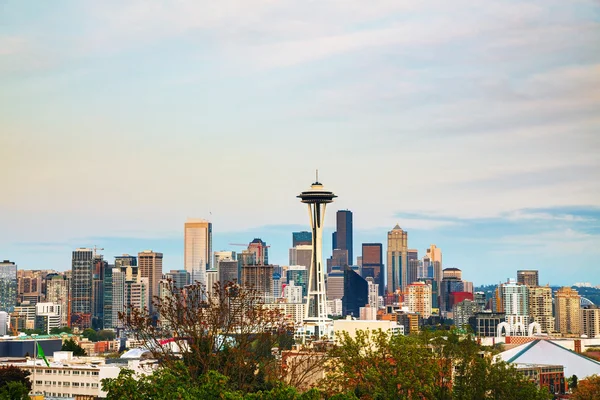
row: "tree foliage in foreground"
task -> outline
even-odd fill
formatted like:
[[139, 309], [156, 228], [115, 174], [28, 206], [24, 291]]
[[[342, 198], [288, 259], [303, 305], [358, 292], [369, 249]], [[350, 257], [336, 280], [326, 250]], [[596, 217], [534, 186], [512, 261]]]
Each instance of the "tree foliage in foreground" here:
[[0, 368], [0, 400], [12, 400], [29, 399], [28, 393], [31, 389], [31, 383], [28, 377], [30, 373], [15, 366], [4, 366]]
[[578, 381], [572, 395], [571, 400], [594, 400], [600, 398], [600, 375], [593, 375]]
[[[304, 348], [299, 351], [281, 352], [282, 348], [290, 348], [291, 330], [279, 312], [266, 309], [256, 292], [232, 283], [215, 285], [209, 293], [200, 283], [179, 290], [169, 281], [166, 296], [153, 299], [154, 310], [160, 315], [158, 326], [154, 315], [144, 309], [131, 308], [119, 315], [128, 330], [150, 350], [159, 362], [159, 369], [150, 376], [135, 377], [131, 371], [123, 371], [118, 378], [102, 381], [109, 398], [152, 399], [301, 399], [305, 400], [322, 399], [377, 399], [462, 400], [517, 399], [540, 400], [552, 398], [547, 391], [540, 390], [515, 369], [502, 362], [494, 363], [491, 356], [482, 356], [481, 347], [468, 335], [460, 335], [454, 332], [424, 332], [418, 335], [396, 336], [382, 332], [358, 332], [354, 338], [342, 333], [337, 344], [326, 352]], [[327, 372], [321, 383], [314, 380], [319, 374], [311, 371]]]
[[[162, 368], [149, 375], [136, 378], [131, 370], [122, 370], [116, 379], [102, 379], [102, 389], [108, 392], [107, 400], [118, 400], [122, 399], [139, 400], [190, 400], [195, 399], [218, 400], [317, 400], [321, 398], [320, 392], [314, 389], [302, 393], [293, 387], [283, 384], [277, 384], [273, 388], [253, 393], [244, 393], [238, 390], [232, 389], [228, 378], [213, 370], [195, 379], [190, 375], [189, 370], [182, 362], [176, 362], [169, 368]], [[337, 399], [344, 400], [344, 396]]]
[[329, 375], [322, 383], [323, 390], [330, 394], [341, 393], [351, 389], [359, 399], [446, 399], [469, 400], [494, 399], [521, 399], [540, 400], [552, 398], [546, 390], [540, 390], [515, 369], [502, 362], [494, 363], [490, 357], [483, 356], [480, 352], [480, 348], [471, 338], [448, 332], [443, 334], [423, 333], [419, 335], [403, 336], [393, 336], [380, 330], [375, 332], [359, 331], [354, 339], [344, 332], [339, 338], [341, 344], [332, 350]]
[[168, 281], [167, 296], [153, 299], [154, 310], [158, 312], [160, 324], [156, 325], [152, 315], [147, 309], [131, 308], [125, 313], [119, 314], [127, 329], [153, 353], [154, 358], [161, 360], [163, 367], [171, 368], [182, 358], [191, 378], [200, 378], [211, 371], [215, 371], [227, 377], [232, 388], [248, 392], [264, 389], [281, 380], [281, 366], [272, 349], [281, 348], [282, 344], [289, 341], [291, 330], [278, 311], [269, 310], [264, 307], [262, 298], [255, 290], [243, 288], [232, 282], [225, 285], [216, 284], [209, 292], [200, 282], [180, 289]]

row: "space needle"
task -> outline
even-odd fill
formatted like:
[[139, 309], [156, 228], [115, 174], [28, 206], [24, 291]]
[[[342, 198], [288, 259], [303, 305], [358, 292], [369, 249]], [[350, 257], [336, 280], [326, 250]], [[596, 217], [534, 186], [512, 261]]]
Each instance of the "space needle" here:
[[312, 229], [312, 257], [309, 271], [308, 286], [308, 298], [305, 310], [304, 325], [305, 333], [308, 333], [318, 339], [322, 336], [330, 333], [331, 320], [328, 319], [326, 300], [325, 275], [322, 263], [322, 232], [324, 220], [326, 204], [331, 203], [336, 196], [333, 192], [324, 189], [323, 185], [318, 180], [318, 170], [316, 176], [316, 181], [311, 185], [310, 189], [300, 193], [297, 197], [301, 199], [301, 202], [308, 205], [309, 216]]

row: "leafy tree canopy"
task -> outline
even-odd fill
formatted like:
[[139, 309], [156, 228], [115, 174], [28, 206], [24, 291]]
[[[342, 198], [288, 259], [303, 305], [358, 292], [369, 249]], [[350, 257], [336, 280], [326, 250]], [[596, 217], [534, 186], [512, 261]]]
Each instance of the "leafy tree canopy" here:
[[87, 355], [84, 349], [76, 342], [71, 338], [63, 342], [61, 350], [64, 351], [72, 351], [74, 356], [85, 356]]
[[50, 330], [50, 334], [70, 333], [72, 333], [72, 329], [70, 327], [66, 327], [57, 327], [53, 328]]
[[578, 381], [572, 395], [571, 400], [595, 400], [600, 398], [600, 375], [593, 375]]

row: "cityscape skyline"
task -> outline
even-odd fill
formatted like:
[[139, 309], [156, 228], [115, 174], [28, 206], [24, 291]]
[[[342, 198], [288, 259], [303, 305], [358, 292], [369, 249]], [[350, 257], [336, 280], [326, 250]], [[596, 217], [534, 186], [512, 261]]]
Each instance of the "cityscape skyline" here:
[[[111, 243], [105, 238], [99, 238], [94, 245], [81, 245], [70, 249], [66, 257], [68, 261], [66, 268], [42, 267], [29, 267], [20, 265], [15, 259], [4, 257], [17, 265], [19, 269], [31, 270], [52, 269], [60, 272], [69, 270], [71, 266], [71, 252], [79, 248], [91, 248], [98, 247], [98, 254], [104, 255], [106, 261], [129, 254], [135, 254], [149, 250], [167, 254], [163, 272], [185, 269], [183, 264], [184, 256], [185, 239], [183, 232], [180, 238], [170, 238], [166, 240], [158, 238], [136, 239], [140, 244], [147, 243], [147, 247], [130, 248], [126, 251], [110, 253], [111, 248], [103, 243]], [[235, 251], [235, 247], [239, 244], [231, 241], [250, 243], [258, 238], [269, 244], [270, 263], [276, 265], [289, 265], [289, 252], [292, 247], [292, 236], [294, 231], [306, 230], [310, 227], [299, 225], [285, 226], [291, 230], [286, 234], [281, 231], [275, 236], [263, 236], [249, 232], [239, 232], [231, 234], [212, 232], [212, 240], [216, 245], [223, 244], [223, 248], [213, 248], [214, 253], [221, 252]], [[413, 245], [410, 231], [404, 230], [408, 235], [408, 244], [407, 248], [417, 250], [420, 259], [427, 255], [430, 246], [435, 245], [444, 252], [444, 268], [458, 268], [477, 285], [497, 284], [508, 279], [517, 279], [519, 270], [507, 266], [506, 275], [503, 270], [493, 270], [487, 271], [482, 275], [489, 276], [498, 276], [497, 280], [476, 279], [477, 269], [472, 270], [467, 267], [451, 263], [445, 260], [455, 258], [448, 255], [451, 251], [445, 249], [437, 243], [431, 243], [425, 247]], [[550, 284], [558, 286], [571, 285], [576, 282], [589, 282], [593, 286], [599, 284], [597, 280], [591, 279], [592, 275], [587, 273], [578, 279], [569, 274], [569, 278], [574, 282], [562, 281], [555, 281], [545, 278], [546, 272], [543, 266], [531, 265], [515, 266], [522, 270], [540, 270], [540, 285]], [[330, 226], [324, 229], [324, 249], [331, 248], [332, 242], [327, 242], [327, 238], [331, 237], [336, 228], [336, 218], [334, 213]], [[382, 245], [383, 253], [384, 277], [389, 274], [385, 256], [387, 252], [387, 241], [385, 237], [377, 243]], [[375, 244], [375, 241], [367, 242], [360, 241], [354, 243], [354, 253], [361, 257], [363, 244]], [[117, 238], [112, 240], [112, 248], [119, 249], [125, 248]], [[171, 248], [170, 252], [161, 251], [161, 244], [166, 244], [165, 248]], [[331, 255], [331, 250], [324, 250], [324, 259]], [[400, 225], [396, 224], [395, 228], [390, 228], [387, 235]], [[202, 220], [206, 223], [213, 225], [212, 221]], [[363, 237], [376, 238], [373, 234]], [[189, 222], [190, 218], [184, 221], [186, 226]], [[423, 243], [428, 240], [420, 236]], [[180, 259], [179, 263], [172, 261]], [[124, 238], [125, 243], [130, 241]], [[356, 230], [353, 234], [356, 238]], [[346, 209], [342, 211], [353, 211]]]
[[[164, 253], [165, 268], [183, 268], [182, 222], [190, 216], [210, 220], [214, 226], [213, 250], [227, 249], [230, 242], [244, 243], [258, 236], [270, 244], [272, 261], [284, 265], [290, 245], [290, 232], [307, 229], [305, 214], [292, 199], [316, 167], [339, 198], [334, 209], [353, 211], [354, 258], [360, 254], [360, 243], [385, 243], [385, 234], [397, 224], [409, 233], [409, 247], [424, 252], [433, 242], [444, 251], [444, 265], [461, 268], [474, 282], [503, 281], [517, 269], [539, 269], [541, 282], [600, 281], [600, 271], [592, 267], [600, 255], [600, 145], [598, 112], [600, 100], [599, 6], [591, 0], [567, 3], [556, 0], [508, 1], [504, 3], [376, 1], [367, 5], [357, 0], [310, 3], [292, 0], [284, 4], [226, 1], [209, 10], [200, 2], [115, 4], [61, 2], [43, 6], [11, 1], [2, 2], [0, 17], [0, 176], [4, 195], [0, 197], [0, 254], [24, 268], [68, 269], [72, 250], [96, 245], [111, 250], [110, 256], [150, 249]], [[336, 218], [327, 214], [323, 249], [329, 249]]]

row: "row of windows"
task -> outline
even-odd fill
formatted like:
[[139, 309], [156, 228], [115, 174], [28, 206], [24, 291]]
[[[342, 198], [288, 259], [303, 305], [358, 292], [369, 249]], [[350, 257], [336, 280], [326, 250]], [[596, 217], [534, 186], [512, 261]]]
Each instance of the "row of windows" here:
[[67, 375], [98, 376], [100, 372], [96, 371], [89, 371], [67, 370], [55, 369], [53, 370], [48, 369], [44, 370], [37, 370], [36, 373], [41, 374], [46, 374], [50, 375], [54, 374], [63, 375]]
[[98, 383], [84, 383], [74, 382], [71, 384], [70, 382], [52, 381], [46, 381], [36, 380], [36, 385], [56, 386], [60, 386], [69, 387], [69, 386], [78, 387], [98, 388]]

